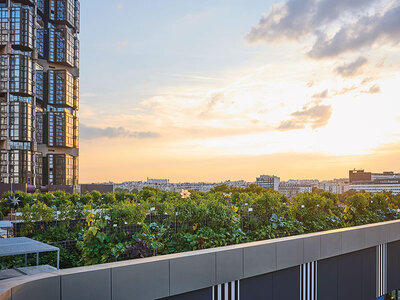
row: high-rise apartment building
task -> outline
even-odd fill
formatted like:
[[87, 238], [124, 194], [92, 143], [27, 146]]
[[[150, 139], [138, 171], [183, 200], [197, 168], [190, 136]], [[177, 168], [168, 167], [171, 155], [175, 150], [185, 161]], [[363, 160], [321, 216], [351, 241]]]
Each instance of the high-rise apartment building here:
[[256, 179], [256, 184], [261, 187], [268, 189], [268, 188], [278, 191], [280, 182], [280, 177], [274, 176], [265, 175], [261, 175], [257, 178]]
[[80, 5], [78, 0], [0, 0], [0, 183], [24, 183], [37, 186], [44, 185], [77, 185], [79, 176], [78, 170], [79, 142], [77, 110], [79, 106], [79, 42], [78, 38], [80, 14]]

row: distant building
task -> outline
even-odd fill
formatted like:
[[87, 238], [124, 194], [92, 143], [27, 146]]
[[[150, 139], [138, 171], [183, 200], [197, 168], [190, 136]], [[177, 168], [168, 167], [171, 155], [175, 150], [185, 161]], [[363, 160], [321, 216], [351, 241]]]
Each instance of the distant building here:
[[263, 175], [259, 176], [261, 177], [256, 178], [256, 184], [261, 187], [268, 189], [268, 188], [278, 191], [280, 182], [280, 177], [275, 176]]
[[336, 179], [332, 180], [326, 181], [321, 181], [318, 186], [318, 188], [323, 190], [327, 192], [338, 194], [342, 194], [348, 191], [349, 189], [349, 179]]
[[148, 179], [144, 182], [140, 181], [130, 181], [115, 185], [116, 188], [126, 189], [131, 191], [135, 189], [139, 191], [146, 187], [151, 187], [156, 188], [163, 191], [170, 191], [179, 192], [183, 189], [188, 190], [195, 190], [203, 192], [208, 192], [212, 189], [216, 187], [224, 184], [229, 187], [237, 187], [244, 188], [250, 185], [245, 180], [233, 181], [227, 180], [229, 181], [214, 183], [196, 182], [174, 183], [170, 183], [169, 179]]
[[388, 192], [392, 192], [394, 194], [400, 194], [400, 174], [397, 174], [391, 171], [390, 172], [376, 173], [366, 172], [363, 170], [349, 170], [349, 189], [357, 191], [363, 191], [372, 193], [376, 193], [384, 191]]
[[371, 182], [376, 180], [389, 179], [400, 179], [400, 174], [397, 174], [392, 171], [391, 171], [380, 173], [365, 172], [364, 170], [358, 170], [354, 169], [349, 171], [349, 182], [351, 183], [364, 182]]
[[315, 179], [308, 179], [294, 180], [292, 179], [287, 181], [288, 184], [307, 185], [311, 185], [313, 187], [317, 187], [319, 183], [319, 180]]
[[146, 180], [145, 184], [152, 185], [165, 185], [169, 184], [169, 179], [151, 179], [147, 178], [147, 182]]
[[306, 184], [298, 182], [291, 180], [292, 181], [284, 182], [280, 182], [278, 191], [282, 194], [289, 198], [295, 197], [296, 195], [300, 193], [307, 192], [311, 193], [312, 191], [312, 185], [310, 184]]
[[390, 192], [396, 195], [400, 193], [400, 179], [379, 179], [371, 182], [364, 182], [354, 183], [349, 185], [349, 189], [357, 191], [363, 191], [371, 193], [375, 193], [384, 192], [382, 191]]

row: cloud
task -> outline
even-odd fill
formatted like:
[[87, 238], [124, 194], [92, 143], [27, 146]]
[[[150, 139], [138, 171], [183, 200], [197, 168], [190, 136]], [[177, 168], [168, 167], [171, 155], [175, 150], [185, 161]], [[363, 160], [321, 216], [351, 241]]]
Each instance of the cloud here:
[[282, 121], [277, 129], [281, 131], [286, 131], [306, 128], [307, 126], [311, 126], [312, 129], [316, 129], [321, 127], [326, 126], [332, 115], [332, 105], [325, 105], [317, 104], [311, 107], [305, 106], [302, 110], [292, 113], [291, 116], [295, 118], [290, 120]]
[[103, 128], [93, 127], [82, 124], [80, 124], [80, 135], [82, 139], [87, 140], [91, 140], [101, 138], [127, 138], [140, 139], [157, 138], [161, 135], [153, 132], [149, 132], [131, 131], [126, 129], [122, 127], [109, 127]]
[[125, 40], [121, 42], [117, 44], [116, 43], [115, 50], [118, 51], [128, 46], [129, 42], [128, 40]]
[[361, 85], [367, 84], [368, 83], [374, 80], [375, 79], [371, 77], [367, 77], [366, 79], [365, 77], [361, 83]]
[[319, 34], [318, 38], [309, 54], [312, 58], [320, 58], [333, 57], [354, 50], [358, 50], [362, 48], [367, 48], [373, 45], [379, 41], [380, 43], [397, 44], [400, 42], [400, 6], [398, 6], [388, 10], [383, 14], [379, 12], [369, 16], [365, 16], [361, 17], [352, 24], [345, 24], [333, 37], [329, 37], [326, 33]]
[[369, 90], [363, 91], [362, 92], [362, 93], [373, 94], [377, 94], [381, 92], [381, 89], [379, 85], [376, 84], [372, 86], [372, 88], [371, 86]]
[[246, 38], [250, 43], [279, 41], [283, 39], [296, 41], [315, 40], [308, 55], [315, 59], [333, 57], [349, 51], [371, 46], [377, 42], [395, 44], [400, 41], [400, 6], [386, 6], [386, 10], [381, 12], [381, 0], [289, 0], [283, 4], [276, 4], [272, 5], [268, 14], [263, 14], [257, 25], [252, 27]]
[[208, 10], [206, 11], [200, 11], [192, 14], [188, 14], [183, 17], [184, 21], [187, 21], [192, 22], [201, 20], [206, 18], [210, 16], [212, 12], [212, 10]]
[[312, 97], [314, 99], [324, 99], [328, 97], [329, 95], [329, 91], [327, 90], [324, 91], [319, 93], [314, 94]]
[[209, 115], [220, 102], [224, 102], [225, 98], [225, 97], [224, 93], [216, 93], [212, 95], [211, 95], [208, 100], [205, 109], [200, 112], [199, 117], [202, 118], [208, 118], [209, 116]]
[[361, 56], [362, 57], [360, 57], [354, 61], [348, 64], [343, 64], [345, 65], [340, 66], [335, 69], [336, 73], [344, 77], [351, 77], [359, 73], [361, 69], [368, 61], [366, 58]]
[[345, 87], [341, 90], [339, 91], [337, 91], [333, 94], [338, 95], [344, 95], [353, 91], [357, 90], [359, 88], [356, 86], [353, 86], [349, 87]]

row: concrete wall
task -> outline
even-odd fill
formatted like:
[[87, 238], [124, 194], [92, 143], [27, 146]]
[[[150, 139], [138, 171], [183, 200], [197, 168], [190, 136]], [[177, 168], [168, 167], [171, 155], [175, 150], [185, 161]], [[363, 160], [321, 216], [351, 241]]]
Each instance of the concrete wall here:
[[27, 190], [27, 185], [25, 184], [6, 184], [0, 183], [0, 196], [7, 192], [26, 192]]
[[[0, 300], [7, 299], [17, 300], [34, 299], [93, 299], [100, 300], [141, 299], [211, 299], [212, 286], [240, 279], [241, 287], [241, 299], [255, 299], [243, 294], [246, 289], [253, 292], [264, 288], [265, 293], [273, 293], [270, 298], [266, 296], [262, 299], [293, 299], [295, 293], [299, 297], [299, 283], [300, 265], [311, 262], [318, 261], [319, 270], [318, 277], [319, 284], [327, 284], [326, 291], [330, 287], [335, 290], [329, 299], [372, 299], [371, 294], [375, 287], [371, 280], [375, 278], [376, 246], [388, 243], [388, 264], [393, 263], [395, 268], [388, 267], [388, 287], [400, 288], [400, 279], [397, 273], [400, 267], [400, 261], [397, 257], [400, 250], [400, 220], [318, 233], [263, 241], [238, 245], [156, 257], [57, 271], [39, 276], [26, 276], [0, 282]], [[345, 282], [351, 282], [357, 291], [366, 290], [366, 297], [346, 298], [350, 286]], [[353, 277], [361, 277], [356, 281], [350, 281]], [[328, 299], [322, 293], [320, 298]]]
[[114, 192], [114, 185], [112, 184], [80, 184], [80, 191], [82, 195], [83, 195], [88, 192], [97, 191], [101, 193], [101, 194], [110, 193]]

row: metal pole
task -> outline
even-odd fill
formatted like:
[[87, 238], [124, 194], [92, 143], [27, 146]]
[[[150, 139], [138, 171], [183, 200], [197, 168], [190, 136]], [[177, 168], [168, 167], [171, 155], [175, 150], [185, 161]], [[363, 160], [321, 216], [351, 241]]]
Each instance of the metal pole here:
[[58, 250], [57, 253], [57, 270], [59, 270], [60, 255], [60, 250]]
[[39, 266], [39, 252], [37, 252], [36, 255], [36, 265]]
[[27, 254], [25, 254], [25, 267], [27, 267]]

